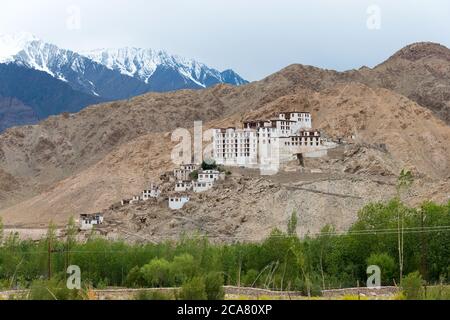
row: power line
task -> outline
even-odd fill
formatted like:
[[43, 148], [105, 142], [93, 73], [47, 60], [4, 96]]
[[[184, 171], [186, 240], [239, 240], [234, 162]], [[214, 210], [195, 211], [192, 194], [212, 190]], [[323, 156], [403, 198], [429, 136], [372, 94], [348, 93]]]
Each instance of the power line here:
[[[377, 230], [373, 230], [357, 231], [350, 233], [341, 232], [317, 233], [316, 235], [322, 236], [357, 235], [355, 236], [366, 235], [378, 235], [397, 234], [399, 230], [391, 229], [381, 229]], [[416, 230], [406, 230], [405, 228], [404, 234], [418, 234], [438, 232], [450, 232], [450, 226], [441, 226], [439, 227], [428, 227], [432, 230], [422, 230], [419, 228], [409, 228], [412, 229], [418, 229]], [[122, 249], [118, 250], [104, 250], [100, 251], [96, 250], [71, 250], [70, 252], [73, 254], [80, 254], [84, 253], [97, 254], [101, 253], [105, 254], [114, 253], [126, 253], [130, 252], [126, 249]], [[203, 237], [215, 239], [230, 240], [258, 240], [253, 238], [248, 237], [232, 236], [216, 236], [212, 235], [208, 236]], [[175, 236], [158, 236], [156, 237], [152, 237], [152, 240], [162, 239], [163, 240], [175, 240]], [[44, 254], [48, 254], [48, 251], [44, 251], [38, 252], [21, 252], [22, 255]], [[277, 239], [283, 238], [287, 238], [287, 235], [272, 235], [265, 239], [265, 240], [273, 238]], [[51, 253], [56, 254], [58, 253], [63, 254], [65, 250], [55, 250]], [[152, 245], [158, 245], [157, 243]]]

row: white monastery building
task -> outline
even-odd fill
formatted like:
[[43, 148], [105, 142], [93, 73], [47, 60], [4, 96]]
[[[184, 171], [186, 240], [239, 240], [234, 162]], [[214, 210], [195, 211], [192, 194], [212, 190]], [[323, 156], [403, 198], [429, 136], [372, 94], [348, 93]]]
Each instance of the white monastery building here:
[[329, 142], [324, 141], [319, 130], [313, 130], [312, 117], [310, 113], [302, 112], [284, 112], [278, 114], [278, 117], [267, 120], [255, 120], [243, 122], [242, 128], [228, 128], [214, 129], [213, 140], [213, 157], [217, 164], [228, 166], [238, 166], [252, 168], [264, 168], [264, 167], [277, 169], [282, 164], [296, 159], [300, 155], [305, 155], [318, 156], [325, 152], [332, 147]]

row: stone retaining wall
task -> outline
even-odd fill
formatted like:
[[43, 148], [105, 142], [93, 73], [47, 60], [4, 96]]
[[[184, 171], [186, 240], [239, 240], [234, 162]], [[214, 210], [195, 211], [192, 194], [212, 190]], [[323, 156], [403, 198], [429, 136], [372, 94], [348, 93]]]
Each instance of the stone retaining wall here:
[[401, 290], [397, 287], [390, 287], [372, 288], [363, 287], [359, 288], [350, 288], [330, 290], [326, 290], [322, 291], [323, 297], [327, 298], [340, 297], [348, 295], [358, 295], [370, 297], [381, 297], [392, 296], [398, 293]]
[[[401, 290], [397, 287], [392, 287], [370, 288], [363, 287], [359, 288], [352, 288], [328, 290], [321, 291], [324, 298], [336, 298], [348, 295], [358, 295], [370, 297], [386, 297], [395, 295]], [[163, 288], [141, 289], [130, 289], [118, 288], [116, 289], [94, 290], [97, 300], [130, 300], [134, 299], [135, 295], [143, 291], [154, 292], [158, 292], [169, 295], [173, 295], [181, 288]], [[274, 291], [262, 289], [231, 286], [225, 286], [224, 290], [227, 295], [234, 296], [247, 296], [253, 298], [257, 298], [262, 296], [273, 297], [299, 297], [303, 296], [300, 292]], [[14, 291], [10, 291], [0, 292], [0, 299], [6, 300], [16, 296], [25, 295], [30, 291], [26, 290], [16, 290]]]

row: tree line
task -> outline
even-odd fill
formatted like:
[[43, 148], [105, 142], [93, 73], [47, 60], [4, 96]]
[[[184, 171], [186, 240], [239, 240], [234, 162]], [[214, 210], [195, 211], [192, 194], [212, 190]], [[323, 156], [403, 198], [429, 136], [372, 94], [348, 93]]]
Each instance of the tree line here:
[[364, 286], [368, 277], [366, 272], [369, 265], [378, 265], [381, 270], [382, 285], [398, 285], [404, 276], [418, 271], [422, 280], [429, 284], [446, 283], [450, 275], [450, 202], [445, 205], [427, 202], [416, 208], [408, 207], [397, 198], [387, 203], [370, 203], [360, 210], [357, 220], [346, 233], [337, 232], [332, 226], [327, 226], [319, 233], [300, 238], [296, 234], [298, 213], [294, 212], [285, 231], [275, 229], [266, 240], [260, 243], [246, 243], [218, 244], [201, 235], [181, 237], [179, 241], [168, 241], [156, 244], [131, 244], [120, 241], [109, 241], [93, 236], [85, 244], [74, 241], [77, 229], [72, 219], [67, 228], [67, 238], [56, 239], [54, 227], [50, 227], [45, 238], [37, 242], [20, 240], [17, 234], [3, 234], [0, 224], [0, 287], [6, 289], [29, 288], [34, 282], [48, 279], [66, 281], [66, 270], [69, 265], [78, 265], [82, 272], [82, 283], [94, 288], [117, 287], [179, 287], [195, 281], [205, 287], [221, 284], [282, 290], [299, 291], [311, 296], [318, 295], [324, 289]]

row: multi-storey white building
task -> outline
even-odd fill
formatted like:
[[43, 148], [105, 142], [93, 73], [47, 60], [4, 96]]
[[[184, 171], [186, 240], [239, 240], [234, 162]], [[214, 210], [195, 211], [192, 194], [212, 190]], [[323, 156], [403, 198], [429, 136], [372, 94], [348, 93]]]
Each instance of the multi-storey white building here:
[[214, 144], [213, 146], [214, 158], [217, 164], [228, 165], [232, 166], [235, 165], [243, 166], [250, 162], [254, 162], [257, 163], [258, 149], [258, 138], [256, 130], [246, 128], [244, 129], [229, 128], [225, 129], [214, 129]]
[[314, 152], [321, 150], [325, 150], [330, 147], [324, 145], [320, 132], [312, 129], [312, 118], [310, 113], [300, 112], [285, 112], [278, 114], [277, 118], [266, 120], [245, 121], [242, 128], [237, 128], [215, 129], [213, 137], [213, 157], [217, 164], [229, 166], [239, 166], [252, 168], [277, 167], [281, 164], [296, 159], [297, 155]]

